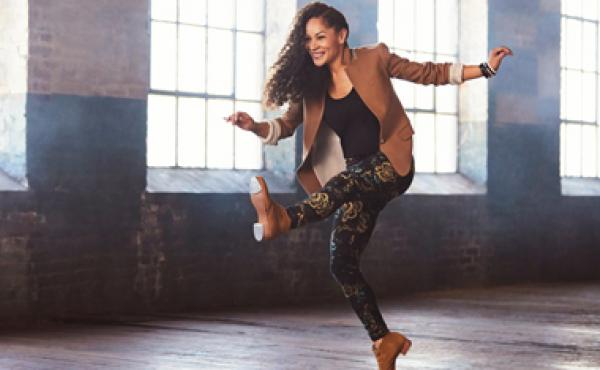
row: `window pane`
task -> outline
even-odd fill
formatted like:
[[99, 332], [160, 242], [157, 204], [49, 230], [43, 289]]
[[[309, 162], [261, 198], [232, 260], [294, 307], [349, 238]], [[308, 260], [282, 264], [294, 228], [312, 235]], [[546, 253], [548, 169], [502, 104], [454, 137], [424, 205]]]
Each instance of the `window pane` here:
[[596, 127], [594, 126], [587, 125], [582, 127], [582, 156], [583, 160], [582, 167], [582, 176], [587, 177], [592, 177], [596, 176], [596, 155], [597, 157], [596, 148]]
[[567, 119], [567, 107], [566, 103], [567, 99], [567, 76], [568, 74], [566, 70], [562, 69], [561, 70], [561, 78], [560, 93], [561, 97], [560, 116], [561, 120], [563, 120]]
[[175, 97], [170, 96], [152, 95], [148, 95], [148, 121], [147, 144], [147, 162], [148, 166], [175, 166], [175, 134], [176, 120]]
[[421, 85], [415, 85], [414, 90], [415, 88], [415, 104], [416, 108], [421, 109], [429, 109], [433, 110], [434, 98], [434, 86], [432, 85], [427, 86]]
[[453, 113], [457, 113], [458, 97], [458, 87], [450, 85], [444, 85], [442, 86], [437, 86], [435, 91], [436, 99], [436, 112]]
[[435, 139], [434, 116], [433, 114], [425, 113], [415, 113], [415, 125], [414, 129], [415, 133], [414, 138], [415, 168], [417, 172], [434, 172], [435, 168]]
[[581, 45], [582, 31], [581, 22], [577, 20], [571, 19], [566, 19], [566, 48], [567, 46], [566, 55], [566, 67], [576, 69], [581, 69], [581, 58], [582, 54]]
[[434, 18], [434, 0], [420, 0], [416, 2], [416, 10], [415, 19], [418, 20], [415, 24], [416, 44], [416, 50], [426, 52], [434, 52], [434, 33], [435, 29]]
[[566, 132], [566, 146], [567, 150], [566, 155], [565, 176], [581, 176], [581, 130], [580, 125], [570, 124], [566, 126], [565, 134]]
[[208, 25], [214, 27], [233, 28], [234, 24], [234, 17], [235, 13], [234, 4], [234, 0], [208, 0]]
[[431, 53], [415, 53], [414, 58], [413, 60], [419, 62], [434, 62], [435, 60], [435, 54]]
[[560, 128], [560, 175], [561, 177], [565, 176], [566, 154], [567, 149], [566, 146], [566, 125], [561, 123]]
[[414, 60], [415, 56], [415, 54], [414, 52], [401, 49], [397, 48], [394, 48], [390, 50], [395, 53], [401, 57], [410, 60]]
[[179, 22], [186, 23], [198, 25], [206, 25], [206, 0], [179, 0]]
[[444, 63], [448, 62], [450, 63], [454, 63], [458, 61], [458, 58], [455, 56], [453, 56], [445, 54], [436, 54], [435, 56], [435, 60], [433, 60], [437, 63]]
[[393, 22], [394, 32], [394, 37], [393, 42], [395, 47], [403, 49], [413, 50], [414, 48], [415, 17], [414, 2], [413, 0], [409, 0], [405, 1], [394, 1], [394, 18]]
[[176, 32], [176, 25], [157, 22], [152, 22], [151, 35], [151, 88], [161, 90], [176, 90], [176, 43], [177, 39]]
[[452, 15], [458, 15], [458, 7], [457, 0], [444, 0], [442, 1], [437, 1], [435, 5], [436, 17], [436, 51], [440, 53], [453, 54], [457, 53], [458, 49], [458, 17]]
[[453, 115], [436, 115], [436, 137], [435, 142], [436, 146], [435, 150], [436, 154], [436, 172], [447, 173], [451, 173], [456, 172], [457, 168], [457, 124], [457, 117]]
[[264, 0], [237, 0], [237, 28], [240, 30], [261, 32], [264, 28]]
[[[262, 144], [259, 139], [254, 133], [235, 127], [235, 168], [242, 169], [260, 169], [262, 166]], [[236, 102], [236, 110], [248, 112], [256, 121], [263, 116], [260, 103]]]
[[600, 148], [598, 148], [598, 146], [600, 142], [600, 128], [599, 130], [597, 125], [596, 127], [596, 136], [595, 134], [596, 140], [596, 157], [595, 155], [596, 160], [596, 164], [597, 166], [596, 171], [596, 176], [599, 176], [600, 174]]
[[[598, 0], [582, 0], [582, 13], [585, 18], [590, 19], [594, 19], [594, 20], [598, 19]], [[566, 0], [562, 0], [563, 3]]]
[[[405, 0], [401, 1], [387, 0], [379, 0], [378, 21], [379, 39], [390, 44], [392, 51], [402, 57], [418, 63], [432, 62], [436, 63], [453, 62], [457, 61], [459, 26], [459, 0]], [[417, 172], [455, 172], [457, 167], [457, 138], [458, 86], [445, 86], [423, 85], [396, 79], [391, 79], [394, 89], [405, 109], [429, 110], [433, 113], [407, 112], [415, 130], [414, 147]], [[449, 113], [440, 119], [445, 125], [436, 130], [434, 123], [435, 112]]]
[[181, 25], [179, 33], [179, 67], [178, 72], [179, 76], [178, 85], [180, 91], [195, 92], [205, 92], [205, 60], [206, 54], [205, 29], [201, 27]]
[[177, 14], [177, 0], [151, 0], [151, 15], [152, 19], [158, 20], [169, 21], [175, 22]]
[[576, 16], [581, 16], [581, 0], [562, 0], [560, 1], [561, 3], [562, 13], [567, 15]]
[[262, 91], [263, 80], [264, 62], [263, 37], [259, 34], [252, 34], [241, 32], [237, 33], [236, 52], [237, 59], [236, 68], [236, 97], [242, 99], [249, 99], [260, 100]]
[[208, 92], [213, 94], [230, 95], [233, 93], [233, 32], [224, 30], [208, 29], [208, 61], [207, 88]]
[[378, 35], [378, 39], [386, 43], [390, 46], [394, 43], [394, 23], [393, 15], [394, 3], [393, 5], [394, 0], [379, 0], [378, 5], [378, 19], [377, 23]]
[[[423, 109], [429, 109], [433, 110], [434, 106], [434, 85], [429, 85], [415, 84], [415, 104], [416, 108]], [[427, 53], [416, 53], [414, 60], [422, 63], [432, 61], [434, 60], [434, 55]]]
[[[597, 113], [599, 107], [600, 107], [600, 94], [596, 93], [596, 98], [595, 107]], [[597, 76], [595, 79], [595, 80], [597, 88], [595, 89], [598, 89], [598, 84], [600, 83], [600, 79], [599, 81]], [[600, 125], [600, 120], [596, 119], [596, 124], [599, 125]], [[598, 117], [598, 116], [596, 112], [596, 117]]]
[[232, 169], [233, 165], [234, 150], [233, 145], [233, 126], [229, 123], [224, 121], [223, 118], [233, 113], [233, 101], [220, 99], [218, 100], [209, 100], [207, 106], [208, 113], [207, 118], [208, 133], [207, 138], [207, 168]]
[[178, 118], [178, 166], [201, 167], [205, 166], [205, 100], [198, 98], [192, 98], [180, 97], [178, 104], [179, 113]]
[[404, 108], [410, 109], [415, 107], [414, 98], [415, 100], [414, 84], [410, 83], [410, 82], [398, 79], [392, 79], [392, 83], [395, 91]]
[[581, 90], [582, 92], [581, 79], [581, 73], [577, 71], [570, 71], [566, 70], [566, 87], [565, 91], [566, 95], [566, 107], [567, 119], [572, 120], [581, 120], [582, 116], [581, 101], [582, 97]]
[[582, 68], [589, 71], [596, 71], [597, 69], [596, 55], [597, 55], [596, 49], [597, 43], [596, 37], [597, 33], [597, 28], [596, 24], [589, 22], [583, 22], [583, 46], [582, 44], [583, 51], [582, 64]]
[[594, 73], [582, 73], [582, 83], [583, 95], [582, 104], [582, 120], [589, 122], [596, 122], [596, 91], [597, 75]]
[[566, 18], [562, 17], [561, 18], [561, 58], [560, 63], [561, 67], [566, 67], [567, 58], [566, 53], [567, 45]]
[[[600, 39], [596, 38], [596, 43], [595, 47], [596, 53], [596, 61], [600, 61]], [[565, 49], [565, 53], [566, 55], [566, 51]], [[597, 65], [596, 68], [598, 68]], [[596, 26], [597, 28], [597, 25]]]

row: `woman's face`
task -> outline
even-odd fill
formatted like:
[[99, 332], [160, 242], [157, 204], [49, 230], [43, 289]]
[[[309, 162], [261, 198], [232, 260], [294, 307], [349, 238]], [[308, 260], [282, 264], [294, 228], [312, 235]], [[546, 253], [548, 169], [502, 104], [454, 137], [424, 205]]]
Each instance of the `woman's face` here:
[[316, 66], [320, 67], [330, 63], [336, 59], [342, 52], [347, 31], [343, 28], [338, 32], [332, 27], [328, 27], [324, 21], [320, 17], [310, 18], [306, 25], [305, 46], [313, 61]]

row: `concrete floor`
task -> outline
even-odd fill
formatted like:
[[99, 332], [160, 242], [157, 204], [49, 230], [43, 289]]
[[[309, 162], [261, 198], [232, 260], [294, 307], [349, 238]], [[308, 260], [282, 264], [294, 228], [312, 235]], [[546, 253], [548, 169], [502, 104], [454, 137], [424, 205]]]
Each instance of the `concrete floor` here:
[[[23, 330], [3, 330], [0, 334], [0, 369], [303, 369], [376, 369], [367, 335], [348, 305], [329, 305], [320, 307], [288, 308], [124, 318], [113, 322], [88, 322], [54, 323], [42, 328]], [[451, 290], [414, 295], [400, 299], [380, 301], [380, 306], [390, 328], [403, 332], [413, 340], [413, 347], [406, 357], [400, 357], [396, 363], [399, 369], [600, 369], [600, 282], [583, 284], [523, 285], [474, 290]]]

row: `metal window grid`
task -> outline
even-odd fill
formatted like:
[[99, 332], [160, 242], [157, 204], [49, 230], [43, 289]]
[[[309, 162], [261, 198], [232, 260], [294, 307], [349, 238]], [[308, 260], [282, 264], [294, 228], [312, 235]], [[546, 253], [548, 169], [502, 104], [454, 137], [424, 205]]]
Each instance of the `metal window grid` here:
[[[566, 32], [562, 25], [567, 20], [573, 20], [581, 23], [588, 22], [593, 24], [596, 30], [596, 40], [594, 54], [596, 58], [595, 70], [588, 70], [581, 68], [568, 68], [565, 61], [561, 60], [561, 75], [569, 71], [579, 73], [583, 79], [584, 73], [592, 73], [596, 74], [595, 84], [596, 100], [598, 99], [598, 80], [599, 74], [598, 61], [598, 38], [600, 34], [598, 28], [599, 22], [597, 19], [568, 15], [561, 12], [561, 32]], [[576, 120], [561, 116], [561, 136], [563, 131], [566, 133], [566, 129], [570, 126], [579, 126], [580, 130], [580, 147], [583, 147], [584, 136], [583, 131], [583, 126], [592, 126], [596, 128], [595, 153], [595, 160], [598, 160], [599, 151], [597, 138], [598, 122], [598, 104], [595, 105], [595, 121]], [[566, 137], [560, 139], [564, 141], [564, 149], [560, 154], [560, 173], [561, 177], [583, 178], [583, 169], [587, 158], [580, 152], [580, 168], [579, 175], [571, 175], [567, 176], [565, 167], [567, 163], [567, 157], [569, 150], [567, 146], [567, 142]], [[582, 62], [584, 49], [583, 46], [583, 32], [581, 32], [582, 45], [580, 59]], [[595, 173], [592, 177], [600, 177], [598, 170], [598, 163], [596, 163], [595, 169]], [[561, 45], [561, 56], [563, 51], [568, 52], [565, 45]], [[580, 87], [582, 95], [585, 93], [582, 82]], [[562, 85], [560, 94], [566, 94]], [[583, 116], [583, 106], [581, 106], [581, 116]], [[561, 96], [561, 105], [563, 100], [563, 96]]]
[[[182, 168], [179, 165], [179, 150], [178, 146], [179, 132], [179, 110], [178, 106], [180, 97], [185, 97], [202, 98], [207, 102], [212, 99], [220, 99], [231, 100], [233, 103], [233, 110], [236, 111], [236, 101], [256, 103], [261, 103], [261, 100], [242, 99], [236, 98], [236, 68], [238, 61], [238, 57], [236, 52], [237, 34], [241, 33], [262, 35], [263, 50], [264, 50], [262, 58], [263, 72], [266, 61], [266, 0], [262, 4], [262, 10], [263, 20], [262, 31], [253, 31], [241, 30], [236, 27], [231, 28], [214, 26], [209, 26], [208, 19], [209, 21], [208, 1], [205, 2], [205, 16], [204, 25], [201, 25], [179, 21], [180, 15], [180, 0], [175, 0], [177, 8], [176, 21], [171, 21], [154, 19], [150, 13], [150, 19], [151, 23], [159, 23], [172, 24], [176, 26], [176, 44], [175, 79], [175, 90], [171, 90], [149, 89], [149, 95], [163, 95], [175, 97], [175, 166], [155, 166], [165, 168]], [[204, 45], [208, 45], [208, 29], [231, 31], [233, 34], [233, 42], [232, 44], [234, 60], [233, 67], [233, 87], [232, 94], [227, 95], [211, 94], [207, 93], [208, 57], [208, 47], [205, 52], [204, 88], [205, 93], [197, 93], [181, 91], [178, 90], [179, 76], [178, 70], [179, 64], [179, 31], [181, 25], [187, 26], [191, 26], [205, 29], [205, 34]], [[203, 167], [193, 167], [196, 168], [207, 168], [208, 156], [208, 146], [206, 142], [209, 140], [208, 133], [208, 109], [205, 109], [205, 142], [203, 143], [205, 154], [205, 162]], [[233, 169], [236, 169], [235, 164], [235, 129], [232, 130], [233, 140], [232, 149]], [[234, 0], [234, 15], [233, 24], [237, 26], [237, 16], [238, 2], [243, 0]], [[265, 157], [262, 150], [261, 167], [257, 169], [264, 169]]]
[[[443, 0], [434, 0], [433, 15], [434, 19], [433, 42], [433, 51], [422, 51], [415, 48], [411, 49], [406, 49], [398, 47], [395, 39], [396, 33], [396, 25], [397, 23], [394, 19], [396, 12], [396, 0], [392, 0], [392, 41], [391, 50], [395, 52], [400, 52], [402, 51], [412, 53], [412, 55], [421, 54], [431, 54], [434, 60], [437, 60], [439, 56], [446, 56], [455, 58], [459, 61], [459, 51], [453, 54], [441, 53], [437, 52], [437, 34], [436, 30], [437, 24], [437, 19], [435, 10], [437, 6], [438, 1], [445, 1]], [[456, 116], [458, 125], [458, 93], [456, 101], [457, 113], [455, 114], [438, 112], [436, 107], [437, 95], [435, 87], [433, 90], [433, 109], [411, 108], [406, 108], [406, 112], [417, 113], [432, 113], [434, 116], [434, 132], [437, 130], [437, 119], [438, 115]], [[434, 144], [433, 142], [434, 157], [434, 168], [433, 173], [438, 173], [437, 155], [436, 150], [436, 137], [434, 133]], [[457, 0], [457, 5], [458, 12], [457, 16], [459, 20], [456, 24], [460, 27], [460, 13], [461, 1]], [[413, 19], [417, 19], [416, 6], [413, 7]], [[413, 46], [416, 46], [416, 32], [413, 35]], [[459, 147], [459, 135], [455, 137], [457, 148]], [[460, 44], [460, 32], [458, 32], [457, 49]], [[416, 5], [416, 0], [408, 0], [413, 2]], [[412, 86], [413, 91], [416, 91], [416, 87]]]

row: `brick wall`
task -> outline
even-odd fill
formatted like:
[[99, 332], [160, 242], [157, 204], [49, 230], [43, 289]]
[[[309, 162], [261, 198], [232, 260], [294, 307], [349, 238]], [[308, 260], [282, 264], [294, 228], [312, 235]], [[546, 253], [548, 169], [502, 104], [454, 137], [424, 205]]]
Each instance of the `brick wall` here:
[[86, 96], [103, 96], [145, 99], [147, 94], [149, 74], [149, 57], [148, 0], [131, 0], [127, 1], [109, 0], [89, 1], [65, 0], [48, 2], [44, 0], [29, 0], [29, 46], [30, 58], [28, 66], [29, 71], [28, 92], [38, 94], [58, 94]]

